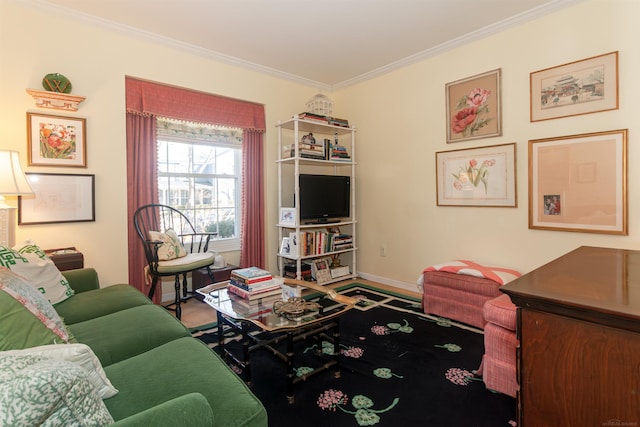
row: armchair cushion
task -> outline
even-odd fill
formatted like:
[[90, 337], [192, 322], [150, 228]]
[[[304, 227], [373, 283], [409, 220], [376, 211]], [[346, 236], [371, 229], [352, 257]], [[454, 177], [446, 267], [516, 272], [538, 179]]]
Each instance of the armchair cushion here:
[[68, 298], [74, 294], [66, 278], [62, 275], [53, 262], [44, 252], [44, 251], [31, 241], [26, 241], [25, 243], [12, 249], [0, 245], [0, 265], [8, 268], [25, 278], [29, 284], [43, 294], [52, 304], [56, 304]]
[[159, 241], [164, 242], [157, 249], [158, 261], [166, 261], [184, 257], [187, 253], [175, 231], [172, 229], [167, 229], [164, 233], [157, 231], [149, 231], [149, 239], [153, 241]]

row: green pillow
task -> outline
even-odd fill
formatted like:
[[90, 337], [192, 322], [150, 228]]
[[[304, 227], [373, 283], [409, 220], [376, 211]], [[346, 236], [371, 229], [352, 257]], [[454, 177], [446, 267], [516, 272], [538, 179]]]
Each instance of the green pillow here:
[[38, 355], [4, 355], [0, 354], [0, 425], [7, 426], [29, 425], [56, 426], [104, 426], [114, 423], [113, 419], [99, 395], [89, 381], [84, 370], [71, 362], [52, 359]]
[[39, 292], [27, 283], [19, 276], [8, 269], [0, 266], [0, 350], [21, 349], [54, 343], [69, 342], [70, 336], [62, 320], [53, 307]]

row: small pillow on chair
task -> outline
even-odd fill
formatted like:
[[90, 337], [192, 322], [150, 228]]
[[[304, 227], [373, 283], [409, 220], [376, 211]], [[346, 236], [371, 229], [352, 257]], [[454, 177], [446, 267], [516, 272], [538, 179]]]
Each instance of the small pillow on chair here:
[[158, 247], [158, 261], [165, 261], [183, 257], [188, 255], [175, 231], [172, 229], [168, 229], [164, 233], [156, 231], [149, 231], [149, 240], [162, 241], [162, 245]]

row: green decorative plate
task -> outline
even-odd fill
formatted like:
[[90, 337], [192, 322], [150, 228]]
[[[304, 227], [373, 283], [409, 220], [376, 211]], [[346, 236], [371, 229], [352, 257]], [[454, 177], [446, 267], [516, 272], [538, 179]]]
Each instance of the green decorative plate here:
[[51, 73], [46, 75], [43, 79], [42, 84], [45, 90], [54, 92], [65, 93], [71, 93], [72, 85], [68, 78], [58, 73]]

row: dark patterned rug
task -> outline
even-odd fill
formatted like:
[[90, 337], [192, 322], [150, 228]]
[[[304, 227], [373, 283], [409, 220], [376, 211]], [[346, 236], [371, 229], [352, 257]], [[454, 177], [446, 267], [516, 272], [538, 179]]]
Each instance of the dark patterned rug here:
[[[515, 399], [487, 390], [481, 378], [474, 375], [483, 355], [483, 331], [442, 318], [424, 315], [420, 308], [420, 302], [363, 285], [354, 284], [339, 292], [362, 300], [357, 307], [344, 314], [340, 320], [341, 377], [335, 378], [331, 369], [295, 385], [295, 401], [290, 405], [286, 398], [285, 364], [268, 351], [257, 351], [251, 355], [254, 392], [267, 408], [270, 426], [394, 426], [411, 425], [468, 427], [515, 427]], [[296, 346], [295, 373], [300, 376], [327, 360], [323, 357], [333, 352], [333, 345], [325, 341], [318, 343], [311, 341]], [[193, 333], [215, 350], [218, 335], [214, 330]]]

